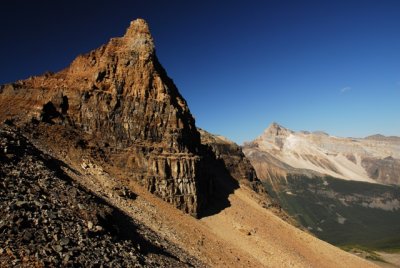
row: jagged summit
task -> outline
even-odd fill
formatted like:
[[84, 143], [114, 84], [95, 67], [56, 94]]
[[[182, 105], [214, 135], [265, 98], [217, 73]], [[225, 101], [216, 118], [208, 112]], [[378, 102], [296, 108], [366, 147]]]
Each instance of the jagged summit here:
[[272, 122], [264, 132], [264, 134], [276, 136], [289, 133], [290, 133], [294, 132], [290, 130], [275, 122]]
[[134, 35], [139, 33], [142, 34], [150, 35], [150, 31], [148, 23], [143, 19], [141, 17], [130, 22], [130, 26], [129, 26], [125, 35], [125, 37], [130, 36], [134, 36]]
[[137, 50], [151, 54], [154, 53], [155, 48], [153, 39], [151, 35], [149, 27], [146, 21], [142, 19], [137, 19], [132, 21], [123, 38], [127, 41], [128, 49]]
[[267, 127], [270, 128], [281, 128], [284, 127], [279, 124], [280, 123], [274, 122], [273, 122]]
[[[154, 42], [146, 22], [142, 18], [131, 22], [130, 26], [123, 37], [113, 38], [105, 45], [86, 54], [77, 57], [69, 67], [64, 72], [69, 78], [82, 79], [92, 84], [88, 85], [96, 88], [105, 87], [117, 94], [138, 95], [144, 97], [150, 96], [162, 100], [157, 94], [162, 93], [169, 89], [175, 90], [174, 94], [178, 95], [176, 88], [172, 85], [161, 87], [162, 82], [159, 80], [170, 80], [156, 57]], [[154, 81], [155, 85], [150, 83]], [[153, 80], [152, 76], [155, 76]]]
[[282, 126], [275, 122], [273, 122], [266, 128], [262, 134], [253, 141], [250, 144], [261, 147], [266, 147], [272, 149], [272, 148], [276, 149], [280, 149], [283, 145], [283, 140], [291, 134], [294, 132]]
[[[62, 71], [53, 75], [38, 76], [33, 78], [4, 86], [2, 98], [11, 100], [0, 109], [5, 112], [0, 115], [24, 121], [40, 117], [42, 112], [41, 103], [50, 102], [56, 106], [68, 101], [68, 111], [57, 111], [61, 114], [79, 113], [78, 118], [73, 120], [75, 124], [81, 124], [89, 123], [85, 129], [90, 132], [100, 130], [103, 124], [114, 124], [110, 120], [116, 121], [117, 125], [123, 124], [118, 130], [113, 127], [108, 134], [121, 138], [129, 144], [138, 138], [149, 139], [157, 142], [162, 140], [161, 136], [166, 134], [165, 128], [169, 129], [167, 133], [178, 128], [183, 128], [181, 133], [174, 134], [175, 139], [179, 139], [181, 135], [185, 136], [189, 132], [198, 137], [193, 137], [194, 142], [185, 139], [187, 150], [193, 152], [192, 143], [199, 143], [199, 136], [194, 125], [194, 121], [185, 101], [159, 62], [154, 52], [154, 45], [146, 21], [139, 19], [131, 22], [126, 35], [120, 38], [112, 38], [109, 43], [76, 58], [69, 67]], [[14, 117], [27, 107], [18, 107], [23, 104], [12, 99], [15, 94], [21, 94], [20, 99], [28, 99], [33, 96], [35, 104], [31, 108], [28, 116]], [[150, 110], [148, 101], [157, 103], [157, 105], [165, 106], [172, 105], [174, 109], [159, 108], [163, 111]], [[90, 114], [99, 119], [96, 126], [86, 121], [85, 117]], [[159, 112], [175, 114], [166, 120], [154, 115]], [[144, 115], [154, 117], [148, 126], [146, 120], [137, 120]], [[34, 89], [25, 94], [24, 90], [14, 91], [16, 87]], [[146, 110], [138, 111], [137, 107], [141, 103], [145, 105]], [[36, 94], [41, 94], [41, 100], [36, 99]], [[170, 143], [177, 145], [178, 141], [174, 140]], [[100, 109], [99, 113], [93, 114], [96, 109]], [[93, 105], [94, 110], [87, 107]], [[129, 123], [134, 121], [139, 124]], [[172, 120], [175, 116], [177, 121]]]
[[0, 121], [9, 120], [20, 126], [36, 122], [35, 128], [48, 127], [41, 124], [60, 125], [64, 126], [61, 132], [73, 129], [89, 139], [107, 145], [105, 152], [107, 160], [115, 158], [113, 165], [119, 166], [128, 173], [130, 178], [143, 184], [148, 190], [192, 215], [197, 215], [206, 201], [207, 190], [208, 176], [202, 168], [204, 162], [201, 152], [200, 136], [196, 128], [194, 119], [184, 99], [157, 59], [154, 47], [154, 43], [147, 24], [142, 18], [132, 21], [123, 37], [113, 38], [106, 44], [86, 54], [78, 56], [69, 67], [58, 73], [34, 77], [26, 80], [0, 87]]

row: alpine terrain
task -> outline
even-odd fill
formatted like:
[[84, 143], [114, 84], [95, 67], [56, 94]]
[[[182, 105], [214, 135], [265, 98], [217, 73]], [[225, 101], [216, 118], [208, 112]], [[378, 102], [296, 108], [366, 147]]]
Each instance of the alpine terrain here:
[[361, 138], [342, 138], [331, 136], [323, 132], [295, 132], [273, 123], [255, 140], [244, 145], [244, 152], [254, 166], [258, 176], [262, 181], [272, 196], [278, 200], [284, 209], [300, 223], [321, 239], [346, 248], [353, 247], [367, 247], [373, 249], [391, 250], [400, 248], [400, 166], [400, 138], [377, 135]]
[[[101, 47], [79, 56], [66, 68], [56, 73], [48, 73], [0, 86], [0, 267], [7, 267], [228, 267], [375, 267], [372, 263], [350, 254], [293, 226], [292, 220], [266, 192], [255, 171], [239, 146], [228, 140], [197, 129], [195, 122], [186, 102], [157, 59], [153, 40], [146, 22], [140, 18], [131, 22], [124, 36], [112, 39]], [[386, 191], [385, 199], [374, 198], [374, 202], [365, 201], [368, 208], [372, 207], [394, 215], [398, 205], [391, 192]], [[387, 182], [397, 180], [374, 173], [372, 160], [367, 160], [371, 174], [360, 178]], [[393, 160], [383, 160], [376, 165], [386, 168], [386, 161], [395, 161], [397, 155], [392, 155]], [[354, 166], [362, 166], [357, 157]], [[392, 143], [378, 140], [386, 145]]]

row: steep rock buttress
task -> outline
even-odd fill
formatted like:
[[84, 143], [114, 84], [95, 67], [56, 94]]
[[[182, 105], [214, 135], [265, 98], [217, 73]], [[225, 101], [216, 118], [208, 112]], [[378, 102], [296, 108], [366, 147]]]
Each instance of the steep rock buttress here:
[[118, 166], [129, 171], [130, 177], [145, 186], [148, 190], [182, 210], [195, 216], [201, 211], [207, 197], [207, 190], [210, 180], [205, 170], [199, 133], [196, 129], [194, 120], [185, 101], [157, 59], [153, 41], [147, 23], [140, 18], [131, 23], [123, 37], [111, 39], [107, 44], [84, 55], [78, 56], [69, 67], [55, 74], [46, 74], [0, 87], [0, 118], [2, 122], [6, 120], [20, 126], [34, 123], [66, 126], [71, 127], [101, 142], [113, 152], [126, 152], [124, 157], [120, 157]]

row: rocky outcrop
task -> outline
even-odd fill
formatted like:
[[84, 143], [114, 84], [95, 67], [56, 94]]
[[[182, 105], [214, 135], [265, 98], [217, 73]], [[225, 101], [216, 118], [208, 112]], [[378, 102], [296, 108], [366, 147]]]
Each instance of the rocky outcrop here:
[[368, 173], [369, 177], [381, 183], [385, 184], [389, 184], [400, 185], [400, 159], [396, 159], [390, 156], [389, 156], [382, 159], [378, 158], [370, 157], [366, 157], [361, 160], [362, 165]]
[[[134, 218], [130, 217], [104, 199], [98, 197], [72, 180], [64, 170], [70, 167], [62, 166], [60, 162], [39, 150], [17, 131], [3, 126], [0, 130], [0, 238], [0, 267], [102, 267], [171, 267], [192, 266], [203, 267], [203, 264], [157, 234], [152, 231]], [[131, 198], [136, 198], [125, 189], [120, 189], [120, 196]]]
[[242, 151], [241, 147], [235, 143], [222, 136], [212, 134], [202, 129], [198, 129], [200, 133], [201, 137], [201, 141], [204, 145], [208, 146], [215, 155], [216, 159], [222, 161], [224, 166], [231, 177], [241, 184], [249, 186], [254, 190], [261, 193], [265, 193], [264, 188], [259, 180], [253, 167]]
[[30, 124], [62, 125], [79, 131], [91, 139], [101, 142], [112, 155], [129, 151], [129, 157], [115, 164], [129, 171], [131, 179], [138, 181], [150, 191], [184, 211], [196, 216], [206, 203], [209, 178], [204, 168], [204, 159], [199, 134], [195, 126], [195, 122], [184, 99], [157, 59], [153, 41], [148, 26], [143, 19], [133, 21], [123, 37], [111, 39], [106, 45], [76, 58], [69, 67], [55, 74], [49, 73], [0, 87], [0, 121], [7, 120], [19, 126]]

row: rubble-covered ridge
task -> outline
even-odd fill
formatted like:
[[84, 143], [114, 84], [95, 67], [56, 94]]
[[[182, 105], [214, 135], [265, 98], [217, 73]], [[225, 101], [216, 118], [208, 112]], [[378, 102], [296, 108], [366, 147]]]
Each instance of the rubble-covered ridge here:
[[[0, 131], [0, 267], [7, 267], [73, 267], [79, 266], [86, 267], [138, 267], [178, 267], [190, 265], [202, 266], [202, 264], [142, 225], [134, 219], [127, 216], [121, 211], [77, 184], [70, 179], [62, 170], [69, 168], [37, 149], [14, 129], [3, 126]], [[132, 194], [128, 198], [135, 198]]]
[[67, 68], [55, 74], [49, 73], [6, 85], [0, 86], [0, 123], [7, 119], [19, 126], [39, 122], [52, 125], [61, 125], [78, 130], [105, 145], [116, 155], [129, 150], [129, 157], [121, 158], [122, 163], [113, 163], [126, 169], [131, 175], [131, 179], [139, 182], [153, 193], [193, 216], [197, 216], [207, 202], [207, 191], [210, 180], [205, 168], [200, 137], [186, 102], [159, 62], [155, 53], [154, 42], [146, 22], [139, 18], [131, 23], [124, 36], [112, 39], [106, 44], [86, 54], [78, 56]]

